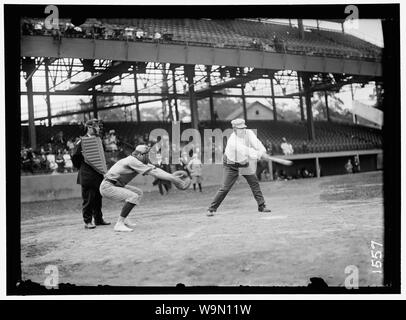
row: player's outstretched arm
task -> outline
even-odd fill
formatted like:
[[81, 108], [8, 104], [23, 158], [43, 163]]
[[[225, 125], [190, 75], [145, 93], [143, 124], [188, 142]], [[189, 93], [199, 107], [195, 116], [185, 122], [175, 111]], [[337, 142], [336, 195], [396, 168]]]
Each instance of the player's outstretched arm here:
[[154, 168], [148, 172], [148, 175], [150, 175], [155, 177], [159, 179], [166, 180], [175, 183], [182, 183], [182, 180], [179, 178], [159, 168]]

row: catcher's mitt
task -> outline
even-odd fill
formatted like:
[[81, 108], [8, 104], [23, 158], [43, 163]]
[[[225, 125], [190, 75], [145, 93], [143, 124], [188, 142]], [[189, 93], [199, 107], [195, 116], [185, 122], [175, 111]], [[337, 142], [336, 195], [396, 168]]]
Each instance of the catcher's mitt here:
[[176, 171], [173, 173], [172, 174], [182, 180], [182, 183], [178, 183], [174, 182], [175, 187], [176, 187], [181, 190], [185, 190], [189, 188], [191, 183], [191, 180], [186, 171], [178, 170], [180, 171]]

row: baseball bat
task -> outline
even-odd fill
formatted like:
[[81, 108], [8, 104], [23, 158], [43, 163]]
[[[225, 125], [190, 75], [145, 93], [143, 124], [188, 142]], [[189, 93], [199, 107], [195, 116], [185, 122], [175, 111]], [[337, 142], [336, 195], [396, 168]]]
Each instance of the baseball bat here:
[[266, 159], [283, 165], [288, 166], [292, 165], [293, 163], [292, 161], [280, 158], [267, 155], [266, 154]]

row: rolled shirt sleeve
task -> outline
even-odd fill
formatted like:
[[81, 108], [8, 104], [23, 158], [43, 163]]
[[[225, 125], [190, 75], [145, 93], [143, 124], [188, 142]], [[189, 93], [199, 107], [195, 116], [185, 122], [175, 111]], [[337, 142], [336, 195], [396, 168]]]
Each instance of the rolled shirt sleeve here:
[[131, 157], [131, 159], [128, 164], [129, 167], [134, 170], [140, 174], [145, 175], [149, 173], [152, 170], [156, 168], [154, 165], [150, 164], [145, 164], [140, 161], [134, 157]]

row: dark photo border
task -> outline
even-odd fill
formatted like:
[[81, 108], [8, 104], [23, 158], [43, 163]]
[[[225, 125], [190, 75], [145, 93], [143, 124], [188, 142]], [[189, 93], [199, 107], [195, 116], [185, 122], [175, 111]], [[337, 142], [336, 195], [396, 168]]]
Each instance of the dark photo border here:
[[[6, 213], [7, 295], [63, 295], [114, 294], [308, 294], [362, 294], [400, 293], [400, 240], [401, 158], [400, 79], [400, 4], [362, 4], [350, 3], [358, 6], [360, 19], [382, 19], [384, 41], [383, 66], [385, 118], [385, 124], [383, 128], [384, 153], [384, 250], [385, 254], [384, 265], [384, 287], [361, 287], [356, 290], [348, 290], [344, 288], [324, 288], [316, 285], [305, 287], [187, 287], [181, 284], [174, 287], [114, 287], [102, 285], [94, 287], [80, 287], [73, 284], [60, 284], [59, 289], [49, 290], [38, 284], [21, 280], [20, 233], [20, 177], [19, 154], [21, 137], [20, 129], [20, 17], [45, 17], [44, 9], [46, 5], [4, 5], [5, 105], [6, 151]], [[58, 4], [60, 18], [114, 17], [189, 18], [225, 18], [252, 17], [320, 19], [345, 19], [346, 15], [344, 11], [346, 4], [332, 5], [297, 5], [201, 6], [126, 6], [62, 5]]]

